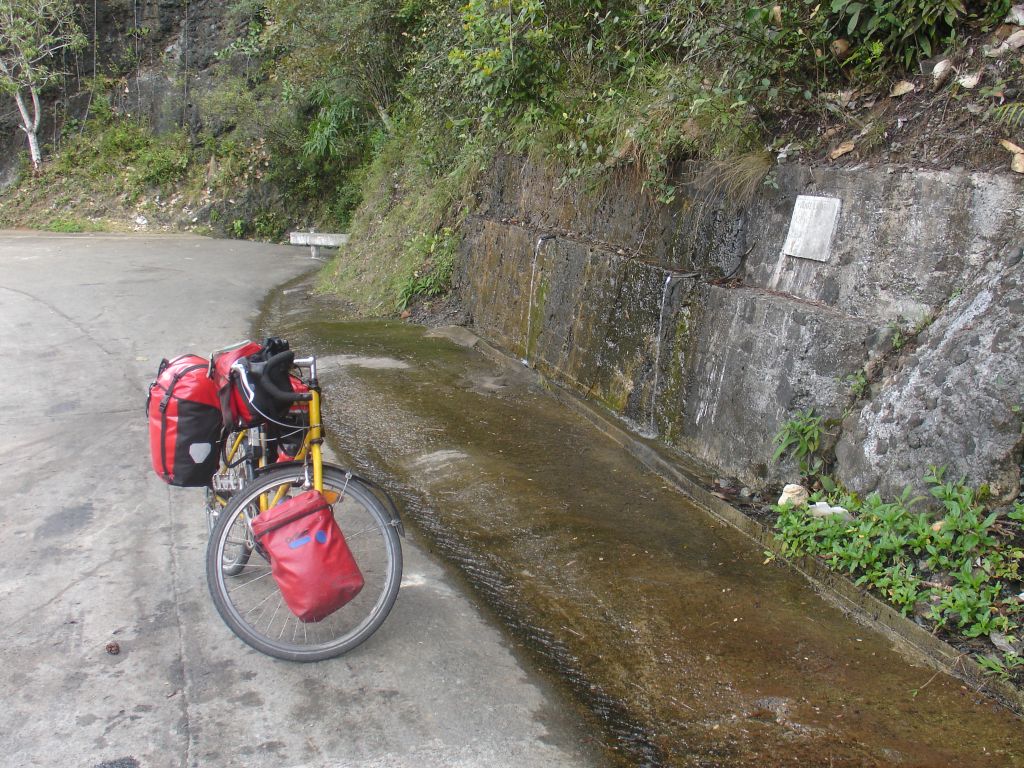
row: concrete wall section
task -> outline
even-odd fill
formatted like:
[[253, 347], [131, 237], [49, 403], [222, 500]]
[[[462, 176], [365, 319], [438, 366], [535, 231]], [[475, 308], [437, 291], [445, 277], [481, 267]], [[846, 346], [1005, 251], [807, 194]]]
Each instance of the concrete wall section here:
[[727, 474], [758, 485], [778, 474], [780, 468], [770, 465], [776, 431], [794, 412], [810, 408], [827, 417], [838, 418], [849, 399], [848, 389], [840, 377], [859, 369], [876, 335], [871, 324], [829, 310], [752, 289], [730, 289], [708, 285], [704, 292], [703, 311], [699, 324], [694, 328], [690, 358], [673, 361], [687, 372], [688, 385], [678, 392], [679, 400], [665, 409], [676, 413], [672, 426], [661, 431], [688, 453]]
[[[962, 288], [973, 273], [1024, 229], [1024, 201], [1018, 180], [1005, 176], [943, 172], [889, 172], [884, 168], [857, 170], [811, 169], [795, 166], [779, 168], [779, 190], [761, 195], [750, 212], [747, 238], [753, 247], [746, 263], [745, 278], [750, 284], [833, 306], [849, 315], [867, 318], [881, 325], [901, 320], [910, 326], [943, 305], [957, 287]], [[781, 255], [797, 194], [839, 198], [842, 207], [829, 261], [825, 263]]]
[[[654, 203], [627, 175], [614, 178], [603, 190], [587, 193], [559, 183], [558, 170], [502, 157], [481, 186], [477, 207], [467, 222], [460, 290], [477, 330], [556, 382], [605, 405], [640, 432], [655, 435], [721, 472], [756, 487], [797, 478], [793, 464], [772, 464], [773, 437], [787, 420], [808, 407], [828, 420], [827, 448], [838, 443], [835, 474], [854, 490], [899, 493], [905, 484], [919, 484], [929, 464], [946, 465], [1008, 498], [1019, 486], [1021, 383], [1024, 379], [1019, 283], [1024, 207], [1020, 180], [1005, 176], [948, 172], [889, 172], [885, 169], [841, 170], [782, 165], [744, 208], [690, 185], [671, 208]], [[839, 200], [840, 211], [825, 259], [799, 258], [782, 252], [799, 195]], [[845, 378], [857, 374], [871, 377], [870, 393], [857, 400]]]
[[891, 495], [907, 485], [919, 485], [923, 468], [946, 465], [950, 480], [966, 477], [973, 485], [988, 484], [996, 498], [1011, 499], [1019, 492], [1021, 451], [1024, 447], [1020, 409], [1024, 401], [1024, 378], [1021, 374], [1024, 357], [1024, 287], [1019, 254], [998, 274], [989, 276], [955, 299], [939, 319], [921, 335], [920, 344], [901, 367], [884, 380], [870, 403], [847, 419], [836, 450], [841, 480], [861, 490], [879, 489]]

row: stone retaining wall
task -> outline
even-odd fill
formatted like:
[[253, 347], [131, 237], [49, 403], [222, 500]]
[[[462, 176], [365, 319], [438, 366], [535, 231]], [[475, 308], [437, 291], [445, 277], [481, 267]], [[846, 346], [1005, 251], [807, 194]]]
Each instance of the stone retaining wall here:
[[[743, 206], [691, 184], [673, 206], [660, 205], [638, 191], [635, 180], [625, 174], [594, 193], [559, 185], [556, 170], [505, 156], [480, 184], [479, 203], [468, 219], [459, 289], [478, 331], [548, 377], [604, 405], [642, 434], [654, 435], [721, 472], [755, 488], [793, 477], [793, 465], [772, 465], [773, 435], [795, 412], [811, 408], [830, 419], [827, 446], [837, 445], [837, 476], [856, 490], [895, 493], [918, 482], [930, 464], [940, 464], [1009, 498], [1018, 492], [1024, 374], [1021, 352], [1021, 246], [1024, 241], [1024, 192], [1020, 180], [1004, 175], [780, 166]], [[798, 194], [839, 199], [841, 208], [827, 261], [819, 261], [782, 254]], [[862, 372], [872, 378], [871, 393], [857, 400], [845, 378]]]

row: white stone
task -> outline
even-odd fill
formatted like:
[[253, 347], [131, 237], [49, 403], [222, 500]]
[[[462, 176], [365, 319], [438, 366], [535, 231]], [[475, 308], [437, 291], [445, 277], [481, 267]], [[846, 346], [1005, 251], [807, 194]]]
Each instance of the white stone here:
[[1005, 23], [1021, 26], [1024, 26], [1024, 4], [1019, 4], [1012, 7], [1005, 20]]
[[778, 501], [778, 505], [788, 504], [792, 506], [802, 506], [806, 504], [809, 498], [809, 491], [801, 485], [797, 484], [788, 484], [784, 486], [781, 496]]
[[936, 64], [932, 71], [933, 88], [937, 89], [941, 88], [952, 74], [952, 62], [948, 59], [944, 59]]
[[959, 77], [956, 82], [964, 88], [968, 90], [972, 90], [978, 86], [982, 77], [982, 71], [977, 71], [979, 72], [966, 74]]
[[1016, 51], [1024, 47], [1024, 30], [1017, 30], [1003, 43], [1011, 50]]
[[832, 506], [825, 501], [820, 501], [808, 507], [808, 511], [813, 517], [822, 518], [834, 516], [839, 516], [846, 520], [852, 519], [848, 511], [844, 508], [840, 506]]

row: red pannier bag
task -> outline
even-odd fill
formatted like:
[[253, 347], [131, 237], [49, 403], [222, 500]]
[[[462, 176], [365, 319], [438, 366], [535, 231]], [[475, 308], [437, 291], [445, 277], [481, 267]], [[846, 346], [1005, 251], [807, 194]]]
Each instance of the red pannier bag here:
[[270, 559], [271, 571], [289, 609], [303, 622], [316, 622], [325, 618], [355, 598], [364, 585], [364, 579], [334, 518], [331, 506], [320, 492], [311, 490], [289, 499], [262, 513], [252, 523], [253, 534]]
[[261, 417], [253, 413], [239, 387], [231, 381], [230, 369], [233, 364], [240, 359], [259, 352], [262, 348], [260, 344], [250, 341], [245, 341], [225, 350], [216, 352], [211, 361], [211, 368], [213, 372], [213, 379], [218, 391], [225, 424], [237, 429], [254, 426], [262, 421]]
[[216, 386], [209, 376], [209, 360], [195, 355], [182, 355], [170, 361], [163, 359], [158, 370], [157, 379], [150, 385], [147, 404], [152, 465], [155, 472], [166, 482], [174, 486], [199, 487], [207, 485], [218, 468], [222, 425], [221, 408]]

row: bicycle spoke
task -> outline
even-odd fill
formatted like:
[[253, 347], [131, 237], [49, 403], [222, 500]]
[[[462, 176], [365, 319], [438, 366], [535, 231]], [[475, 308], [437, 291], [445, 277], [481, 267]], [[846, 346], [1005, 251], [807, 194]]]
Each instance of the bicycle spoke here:
[[240, 584], [233, 588], [228, 591], [233, 593], [241, 589], [265, 578], [271, 575], [271, 571], [268, 570], [267, 572], [244, 583]]

